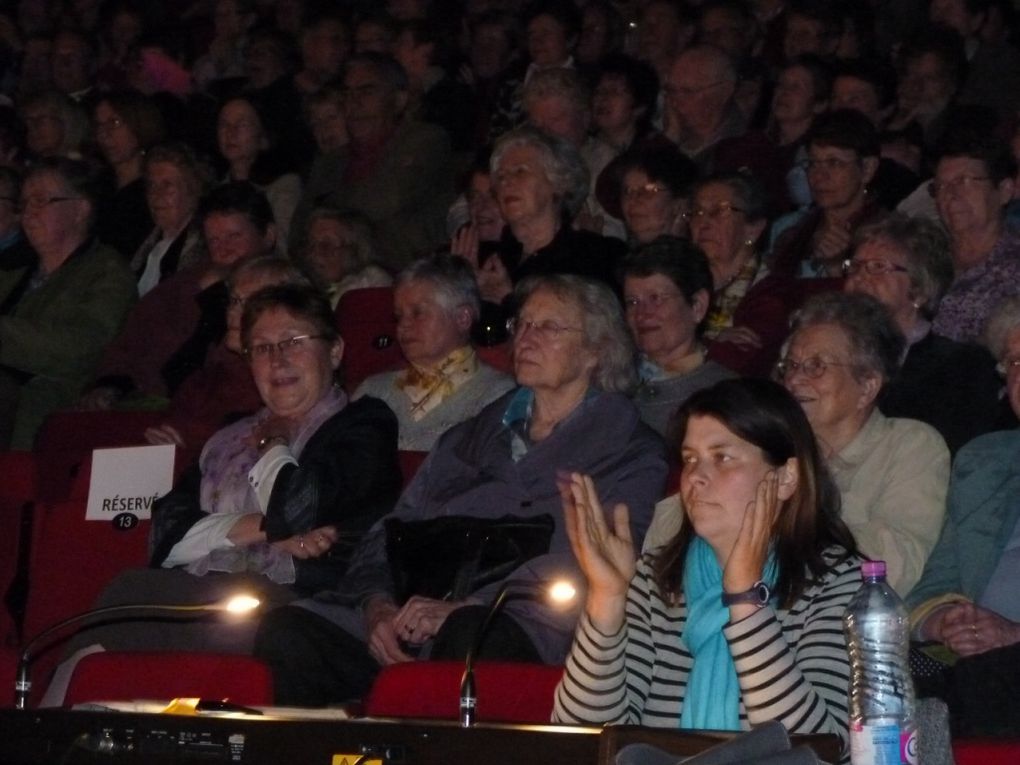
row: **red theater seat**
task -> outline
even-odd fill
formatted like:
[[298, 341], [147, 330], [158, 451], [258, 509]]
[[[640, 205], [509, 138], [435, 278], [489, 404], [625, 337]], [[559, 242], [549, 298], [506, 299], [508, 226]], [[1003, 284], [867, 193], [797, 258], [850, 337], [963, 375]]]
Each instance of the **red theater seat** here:
[[271, 673], [267, 665], [250, 656], [194, 652], [101, 652], [84, 656], [73, 672], [65, 699], [65, 706], [91, 701], [122, 701], [138, 699], [170, 699], [180, 697], [194, 697], [213, 700], [225, 700], [242, 705], [271, 705], [273, 695]]
[[336, 309], [337, 328], [344, 340], [345, 347], [341, 370], [345, 389], [350, 393], [366, 378], [374, 374], [399, 368], [404, 362], [396, 341], [396, 325], [393, 309], [393, 290], [388, 287], [354, 289], [342, 295]]
[[952, 746], [954, 759], [957, 765], [1017, 765], [1020, 761], [1020, 740], [970, 739], [953, 740]]
[[[374, 717], [399, 717], [433, 719], [457, 719], [459, 715], [459, 691], [464, 662], [448, 661], [420, 661], [391, 665], [383, 668], [365, 702], [365, 714]], [[554, 691], [563, 673], [563, 667], [525, 663], [503, 662], [478, 662], [475, 667], [475, 679], [478, 699], [477, 716], [478, 721], [539, 724], [550, 722]]]

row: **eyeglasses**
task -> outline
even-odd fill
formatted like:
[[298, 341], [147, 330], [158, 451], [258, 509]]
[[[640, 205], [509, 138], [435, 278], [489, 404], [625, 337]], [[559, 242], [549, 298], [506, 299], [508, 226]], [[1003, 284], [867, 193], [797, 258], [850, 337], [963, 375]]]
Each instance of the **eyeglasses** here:
[[856, 275], [862, 271], [867, 274], [872, 276], [895, 272], [907, 273], [909, 269], [882, 259], [845, 259], [842, 264], [842, 271], [845, 276]]
[[667, 189], [665, 186], [657, 183], [650, 182], [642, 185], [634, 186], [627, 186], [622, 189], [622, 196], [626, 199], [638, 199], [643, 201], [647, 201], [655, 198], [661, 192]]
[[806, 171], [823, 170], [830, 172], [840, 171], [852, 165], [859, 165], [862, 160], [858, 159], [849, 160], [836, 157], [819, 159], [806, 159], [800, 162], [799, 166]]
[[927, 188], [931, 197], [936, 198], [949, 192], [959, 193], [968, 191], [978, 183], [991, 180], [988, 176], [983, 176], [963, 175], [950, 180], [942, 182], [935, 180], [930, 181]]
[[774, 368], [776, 377], [783, 381], [799, 371], [811, 379], [817, 379], [824, 375], [829, 367], [849, 367], [854, 365], [845, 362], [825, 361], [820, 356], [812, 356], [801, 361], [797, 361], [788, 357], [784, 358], [777, 362]]
[[83, 198], [76, 196], [52, 196], [50, 197], [40, 196], [23, 197], [18, 204], [19, 209], [23, 210], [28, 209], [41, 209], [56, 203], [79, 200]]
[[[262, 343], [251, 346], [245, 349], [245, 354], [251, 361], [272, 359], [278, 352], [282, 357], [289, 358], [305, 349], [309, 340], [320, 340], [331, 339], [325, 335], [299, 335], [274, 343]], [[235, 300], [244, 300], [235, 296], [231, 298], [231, 303]]]
[[744, 213], [745, 209], [731, 204], [727, 202], [721, 202], [713, 207], [694, 207], [683, 213], [683, 217], [687, 222], [696, 221], [702, 221], [708, 219], [715, 221], [725, 217], [732, 213]]
[[531, 166], [527, 164], [520, 164], [512, 166], [506, 167], [501, 167], [491, 176], [493, 188], [498, 187], [511, 180], [516, 181], [533, 174], [534, 172]]
[[643, 307], [650, 311], [655, 311], [664, 305], [670, 300], [680, 297], [680, 293], [652, 293], [641, 297], [626, 297], [624, 301], [625, 309], [632, 312], [636, 311]]
[[1004, 359], [996, 365], [996, 370], [1001, 377], [1006, 378], [1011, 371], [1018, 369], [1020, 369], [1020, 357], [1013, 357], [1015, 358]]
[[531, 321], [525, 321], [515, 318], [510, 318], [505, 325], [509, 334], [516, 339], [524, 337], [528, 330], [533, 331], [541, 341], [552, 342], [558, 340], [564, 332], [584, 332], [581, 328], [565, 326], [560, 325], [550, 319], [539, 322]]

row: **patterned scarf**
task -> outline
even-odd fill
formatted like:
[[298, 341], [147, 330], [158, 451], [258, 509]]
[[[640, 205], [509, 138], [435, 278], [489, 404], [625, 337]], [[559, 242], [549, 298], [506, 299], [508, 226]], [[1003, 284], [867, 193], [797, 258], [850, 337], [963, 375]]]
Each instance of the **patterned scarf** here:
[[395, 386], [408, 397], [411, 403], [411, 416], [416, 421], [420, 421], [431, 411], [439, 406], [478, 371], [479, 363], [474, 349], [470, 346], [464, 346], [453, 351], [435, 366], [428, 368], [412, 365], [396, 376]]
[[713, 296], [712, 306], [706, 318], [703, 337], [710, 340], [714, 340], [722, 330], [732, 327], [734, 314], [738, 306], [753, 285], [765, 277], [767, 273], [767, 268], [759, 263], [753, 256], [744, 265], [732, 280], [721, 289], [717, 290]]

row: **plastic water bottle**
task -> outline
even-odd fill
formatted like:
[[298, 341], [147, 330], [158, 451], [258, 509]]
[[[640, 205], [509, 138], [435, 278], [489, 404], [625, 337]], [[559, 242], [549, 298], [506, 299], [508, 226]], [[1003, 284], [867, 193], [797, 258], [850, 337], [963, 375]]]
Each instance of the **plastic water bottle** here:
[[850, 603], [844, 616], [844, 628], [848, 644], [851, 668], [849, 693], [851, 765], [918, 765], [918, 737], [916, 725], [914, 689], [909, 669], [909, 621], [903, 602], [885, 581], [886, 567], [883, 561], [869, 561], [862, 565], [863, 584]]

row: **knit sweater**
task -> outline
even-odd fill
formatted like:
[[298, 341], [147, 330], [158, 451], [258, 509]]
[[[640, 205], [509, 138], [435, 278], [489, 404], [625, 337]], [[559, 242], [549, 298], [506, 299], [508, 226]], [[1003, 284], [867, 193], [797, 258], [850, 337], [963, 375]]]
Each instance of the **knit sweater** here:
[[[858, 557], [835, 563], [835, 549], [827, 557], [832, 567], [820, 583], [807, 588], [789, 610], [767, 606], [738, 622], [730, 622], [722, 629], [733, 655], [741, 694], [739, 715], [742, 729], [770, 720], [781, 721], [790, 733], [819, 733], [836, 734], [846, 747], [848, 739], [847, 691], [849, 678], [849, 660], [842, 629], [842, 614], [861, 583]], [[683, 639], [688, 609], [682, 595], [677, 605], [666, 604], [653, 579], [653, 554], [644, 554], [628, 592], [625, 623], [616, 635], [605, 635], [596, 630], [586, 615], [580, 620], [564, 674], [556, 692], [553, 721], [574, 724], [632, 724], [678, 728], [693, 658]]]

